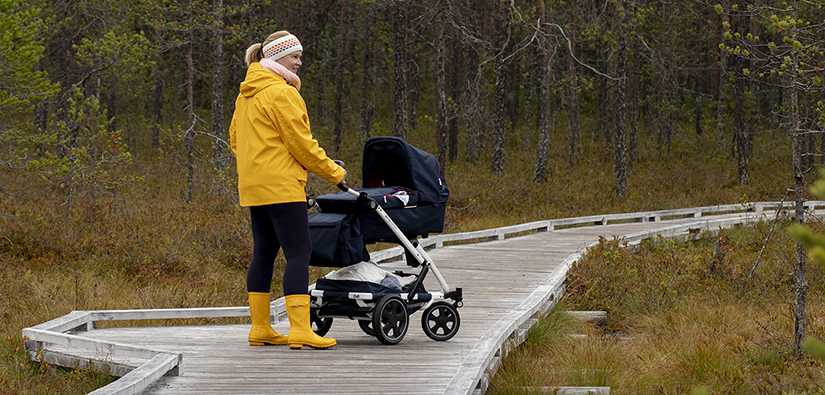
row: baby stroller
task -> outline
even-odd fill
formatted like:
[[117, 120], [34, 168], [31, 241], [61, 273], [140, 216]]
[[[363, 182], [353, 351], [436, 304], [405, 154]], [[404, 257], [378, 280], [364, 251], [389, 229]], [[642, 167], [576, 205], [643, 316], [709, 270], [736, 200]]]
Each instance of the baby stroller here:
[[[433, 340], [447, 341], [458, 332], [460, 321], [457, 309], [463, 306], [461, 288], [451, 290], [430, 257], [418, 242], [418, 238], [443, 231], [445, 209], [449, 191], [436, 158], [396, 137], [373, 137], [365, 143], [362, 168], [364, 185], [361, 189], [351, 189], [341, 183], [337, 186], [344, 192], [319, 196], [307, 202], [320, 212], [308, 212], [313, 251], [310, 265], [342, 268], [318, 280], [310, 293], [313, 330], [322, 337], [328, 332], [335, 317], [345, 317], [357, 321], [362, 331], [389, 345], [398, 344], [408, 331], [410, 314], [423, 309], [421, 321], [423, 332]], [[377, 242], [390, 242], [404, 246], [407, 268], [418, 268], [417, 273], [389, 272], [370, 262], [365, 245]], [[423, 282], [428, 274], [433, 274], [440, 285], [440, 292], [426, 292]]]

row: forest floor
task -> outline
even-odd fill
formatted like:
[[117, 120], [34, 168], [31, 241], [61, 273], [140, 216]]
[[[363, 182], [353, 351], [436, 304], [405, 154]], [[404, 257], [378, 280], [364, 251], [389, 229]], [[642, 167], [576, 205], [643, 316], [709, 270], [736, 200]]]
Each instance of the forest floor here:
[[[186, 178], [181, 158], [141, 149], [130, 166], [121, 170], [116, 184], [97, 185], [90, 181], [68, 195], [64, 185], [52, 182], [33, 171], [23, 169], [0, 171], [0, 309], [3, 313], [0, 353], [0, 393], [31, 394], [51, 393], [84, 394], [110, 382], [113, 377], [94, 371], [64, 369], [30, 361], [22, 345], [21, 330], [77, 310], [238, 306], [246, 304], [246, 268], [253, 252], [247, 210], [238, 206], [232, 178], [213, 174], [206, 158], [198, 162], [192, 202], [186, 202]], [[748, 202], [780, 200], [791, 185], [790, 142], [782, 136], [756, 135], [749, 168], [750, 184], [739, 186], [737, 169], [728, 149], [717, 150], [715, 140], [686, 131], [678, 133], [670, 149], [657, 150], [655, 136], [640, 134], [638, 155], [630, 164], [626, 199], [617, 199], [613, 193], [613, 157], [605, 157], [601, 136], [586, 136], [573, 168], [567, 166], [566, 142], [552, 145], [546, 183], [532, 182], [535, 144], [509, 137], [504, 176], [494, 176], [489, 169], [489, 152], [475, 164], [459, 159], [443, 166], [451, 192], [444, 233], [468, 231], [554, 218]], [[346, 138], [337, 157], [348, 162], [349, 185], [360, 185], [361, 142]], [[428, 152], [437, 152], [433, 137], [413, 134], [407, 141]], [[315, 195], [335, 192], [335, 187], [311, 176], [307, 191]], [[272, 285], [273, 299], [282, 296], [280, 274], [284, 261], [279, 256]], [[202, 323], [242, 323], [244, 318], [195, 320]], [[327, 271], [312, 267], [311, 281]], [[765, 237], [754, 232], [752, 243]], [[206, 142], [201, 150], [210, 152]]]

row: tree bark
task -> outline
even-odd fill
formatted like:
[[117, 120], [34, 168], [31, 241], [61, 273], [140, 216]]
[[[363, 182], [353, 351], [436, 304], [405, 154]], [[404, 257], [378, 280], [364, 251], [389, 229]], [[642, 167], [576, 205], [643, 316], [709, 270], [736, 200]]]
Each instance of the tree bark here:
[[153, 119], [151, 139], [151, 147], [156, 150], [160, 148], [160, 132], [162, 120], [162, 108], [163, 86], [164, 82], [161, 75], [163, 68], [163, 54], [157, 54], [156, 63], [154, 71], [153, 110]]
[[223, 80], [224, 76], [223, 55], [223, 0], [213, 0], [215, 23], [213, 34], [212, 97], [212, 128], [214, 137], [213, 142], [213, 170], [216, 172], [222, 172], [226, 167], [227, 148], [224, 127], [224, 113]]
[[[541, 183], [546, 181], [546, 171], [550, 141], [550, 77], [548, 37], [544, 28], [537, 41], [538, 52], [538, 57], [535, 77], [539, 85], [538, 102], [538, 119], [539, 129], [535, 163], [534, 166], [533, 181]], [[543, 0], [536, 0], [536, 10], [540, 25], [545, 22], [545, 6]]]
[[184, 139], [186, 160], [187, 182], [187, 189], [185, 201], [190, 204], [193, 198], [194, 178], [194, 106], [195, 106], [193, 89], [194, 83], [194, 62], [193, 58], [194, 36], [193, 31], [194, 31], [192, 14], [193, 10], [192, 1], [190, 0], [187, 7], [188, 17], [188, 30], [187, 34], [189, 42], [186, 46], [186, 78], [187, 82], [186, 91], [187, 102], [185, 132]]
[[481, 155], [483, 146], [481, 129], [482, 125], [481, 120], [482, 113], [480, 95], [481, 75], [479, 55], [469, 42], [465, 44], [467, 56], [467, 74], [465, 94], [467, 132], [466, 133], [466, 159], [471, 163], [476, 163]]
[[460, 74], [464, 69], [462, 62], [462, 57], [460, 45], [457, 40], [452, 40], [450, 47], [452, 61], [448, 70], [448, 86], [449, 96], [447, 101], [448, 111], [448, 159], [452, 164], [458, 157], [459, 133], [459, 99], [461, 95], [460, 91], [461, 87], [460, 81], [464, 80]]
[[510, 17], [508, 3], [506, 0], [498, 0], [499, 4], [499, 9], [496, 36], [498, 57], [496, 61], [496, 77], [495, 86], [494, 109], [492, 152], [492, 157], [491, 170], [495, 176], [500, 177], [504, 176], [505, 158], [505, 133], [506, 129], [505, 124], [507, 92], [508, 88], [507, 83], [507, 63], [505, 55], [509, 39]]
[[337, 44], [335, 72], [333, 77], [334, 81], [334, 91], [333, 140], [331, 150], [332, 155], [337, 155], [339, 149], [342, 141], [343, 126], [344, 122], [343, 117], [343, 104], [344, 60], [347, 52], [346, 45], [348, 30], [348, 0], [341, 1], [340, 18], [340, 23]]
[[393, 9], [393, 17], [394, 57], [394, 104], [393, 135], [406, 140], [407, 134], [407, 94], [406, 57], [406, 6], [407, 2], [404, 0], [394, 0]]
[[418, 104], [420, 100], [419, 81], [420, 71], [420, 67], [418, 63], [418, 43], [413, 40], [413, 41], [409, 47], [410, 49], [408, 53], [409, 77], [408, 91], [409, 95], [408, 103], [409, 111], [408, 117], [409, 121], [409, 132], [414, 135], [417, 131], [418, 109]]
[[673, 99], [673, 91], [675, 87], [673, 71], [674, 66], [671, 51], [666, 44], [670, 34], [670, 23], [671, 15], [669, 7], [667, 3], [662, 1], [662, 16], [664, 23], [661, 40], [663, 47], [664, 47], [661, 55], [660, 101], [659, 122], [659, 132], [657, 136], [657, 153], [660, 158], [664, 147], [666, 150], [666, 154], [669, 155], [672, 143], [673, 127], [673, 107], [675, 102]]
[[[726, 69], [727, 65], [727, 51], [724, 49], [719, 49], [718, 91], [717, 96], [717, 129], [716, 127], [717, 149], [721, 152], [724, 148], [725, 135], [726, 115], [725, 94], [728, 77]], [[729, 0], [720, 0], [723, 10], [729, 9]], [[722, 13], [722, 23], [728, 22], [727, 10]]]
[[537, 78], [534, 71], [537, 69], [538, 59], [541, 55], [539, 45], [535, 45], [535, 54], [526, 53], [522, 62], [523, 68], [523, 72], [528, 82], [525, 84], [523, 122], [524, 128], [524, 137], [522, 140], [522, 150], [527, 151], [532, 145], [532, 137], [534, 129], [538, 129], [537, 124], [535, 126], [532, 121], [533, 115], [532, 103], [536, 88], [536, 84], [530, 83]]
[[[579, 114], [578, 86], [577, 81], [578, 75], [576, 67], [576, 60], [570, 56], [568, 66], [568, 77], [569, 83], [568, 92], [568, 126], [569, 130], [568, 143], [568, 165], [570, 169], [574, 168], [576, 160], [576, 155], [580, 150], [580, 137]], [[571, 42], [571, 48], [574, 48]]]
[[[743, 61], [737, 58], [734, 62], [734, 76], [735, 80], [734, 93], [734, 131], [736, 142], [736, 154], [739, 185], [747, 185], [749, 180], [748, 169], [748, 156], [747, 128], [745, 116], [745, 88], [746, 82], [745, 77], [742, 72]], [[736, 29], [740, 34], [744, 32], [743, 17], [738, 17], [736, 21]]]
[[[798, 52], [794, 50], [792, 56], [792, 63], [789, 71], [790, 107], [792, 119], [792, 143], [793, 155], [792, 160], [793, 166], [795, 201], [795, 221], [805, 224], [804, 196], [804, 174], [801, 161], [801, 143], [802, 135], [800, 115], [797, 92], [798, 64], [799, 66]], [[806, 277], [806, 253], [802, 244], [797, 242], [796, 251], [796, 261], [794, 267], [794, 335], [793, 344], [795, 357], [800, 361], [804, 356], [801, 348], [801, 344], [805, 337], [807, 320], [806, 303], [808, 285]], [[793, 1], [794, 21], [798, 18], [796, 1]], [[796, 40], [796, 29], [791, 29], [791, 39]]]
[[[616, 133], [614, 156], [614, 194], [618, 199], [623, 200], [626, 198], [627, 190], [627, 169], [626, 128], [627, 108], [625, 99], [626, 97], [627, 78], [626, 74], [627, 60], [627, 31], [622, 25], [629, 24], [630, 20], [628, 10], [620, 10], [622, 22], [617, 27], [620, 31], [617, 46], [616, 74], [619, 79], [616, 83], [616, 125], [615, 129]], [[618, 7], [622, 7], [622, 1], [619, 0]]]
[[639, 113], [639, 75], [638, 70], [640, 67], [640, 58], [638, 55], [638, 48], [635, 44], [629, 44], [630, 48], [630, 54], [632, 67], [628, 79], [628, 107], [627, 111], [628, 117], [628, 139], [629, 163], [632, 165], [637, 156], [637, 140]]
[[[39, 101], [34, 104], [32, 112], [32, 122], [36, 136], [40, 136], [44, 135], [47, 129], [48, 121], [48, 112], [47, 105], [44, 101]], [[46, 145], [42, 142], [37, 142], [35, 154], [37, 159], [40, 159], [44, 157], [46, 153]], [[34, 69], [36, 71], [42, 71], [42, 67], [41, 63], [46, 59], [42, 59], [35, 64]]]
[[374, 73], [373, 60], [372, 32], [375, 19], [372, 14], [372, 7], [367, 3], [365, 6], [365, 25], [364, 30], [365, 34], [363, 43], [364, 49], [362, 56], [361, 95], [361, 118], [360, 135], [363, 144], [370, 136], [374, 119], [374, 112], [375, 108], [373, 96], [374, 87], [373, 76]]
[[[611, 127], [608, 118], [608, 109], [609, 101], [608, 96], [609, 82], [607, 79], [600, 76], [596, 76], [597, 106], [597, 132], [594, 134], [603, 138], [603, 151], [606, 157], [609, 154], [610, 150], [612, 136], [610, 132]], [[602, 54], [605, 59], [607, 54]]]
[[447, 135], [448, 131], [447, 118], [446, 81], [445, 69], [446, 55], [445, 31], [446, 25], [444, 21], [439, 21], [438, 34], [436, 45], [436, 120], [437, 144], [437, 158], [440, 163], [446, 163], [447, 155]]

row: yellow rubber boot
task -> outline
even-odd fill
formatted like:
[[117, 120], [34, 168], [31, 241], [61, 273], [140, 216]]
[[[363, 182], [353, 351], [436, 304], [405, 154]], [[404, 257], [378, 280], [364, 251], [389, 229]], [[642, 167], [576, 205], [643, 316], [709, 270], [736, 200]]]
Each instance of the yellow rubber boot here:
[[252, 321], [252, 326], [248, 338], [249, 344], [253, 346], [270, 345], [284, 345], [288, 343], [287, 337], [278, 333], [272, 328], [270, 318], [270, 293], [249, 292], [249, 298], [250, 314]]
[[304, 345], [316, 348], [328, 348], [337, 344], [336, 340], [332, 338], [325, 338], [317, 335], [311, 328], [310, 311], [310, 295], [301, 294], [289, 295], [285, 296], [287, 313], [290, 323], [290, 329], [288, 337], [288, 344], [291, 349], [301, 349]]

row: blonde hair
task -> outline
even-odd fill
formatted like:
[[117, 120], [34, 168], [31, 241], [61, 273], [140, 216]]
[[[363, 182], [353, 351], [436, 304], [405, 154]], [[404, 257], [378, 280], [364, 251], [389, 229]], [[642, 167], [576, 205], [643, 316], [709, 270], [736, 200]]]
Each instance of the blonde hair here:
[[255, 62], [259, 62], [263, 57], [263, 46], [271, 42], [290, 34], [287, 30], [281, 30], [271, 34], [265, 39], [263, 43], [256, 43], [247, 48], [244, 60], [247, 67]]

